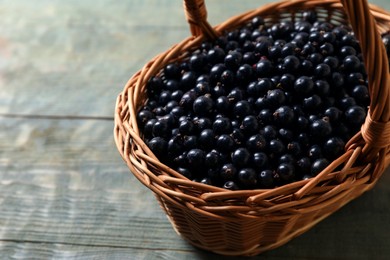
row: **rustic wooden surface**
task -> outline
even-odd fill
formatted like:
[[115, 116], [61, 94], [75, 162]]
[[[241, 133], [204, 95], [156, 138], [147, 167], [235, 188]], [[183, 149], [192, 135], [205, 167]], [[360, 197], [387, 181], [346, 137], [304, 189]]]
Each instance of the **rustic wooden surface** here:
[[[169, 0], [134, 0], [124, 1], [102, 0], [65, 1], [55, 0], [0, 0], [0, 245], [0, 259], [214, 259], [216, 255], [193, 248], [177, 236], [149, 190], [136, 181], [122, 161], [113, 142], [112, 130], [115, 99], [129, 77], [152, 57], [188, 36], [188, 28], [183, 15], [181, 2]], [[282, 247], [257, 257], [267, 259], [387, 259], [390, 254], [390, 174], [388, 170], [375, 188], [327, 219], [305, 234]], [[226, 1], [206, 0], [211, 24], [216, 24], [233, 15], [271, 1], [250, 0], [242, 1]], [[371, 1], [390, 11], [390, 0]]]

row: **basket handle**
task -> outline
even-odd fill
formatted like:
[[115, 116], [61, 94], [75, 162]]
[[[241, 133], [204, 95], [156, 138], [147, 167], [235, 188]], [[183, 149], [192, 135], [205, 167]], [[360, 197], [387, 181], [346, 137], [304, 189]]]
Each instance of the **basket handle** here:
[[188, 22], [190, 26], [190, 30], [193, 36], [205, 35], [208, 39], [212, 40], [217, 38], [218, 36], [217, 32], [213, 28], [207, 21], [207, 10], [205, 5], [204, 0], [184, 0], [183, 3], [186, 17]]
[[[389, 65], [386, 51], [380, 35], [374, 18], [371, 13], [367, 0], [340, 0], [343, 6], [353, 30], [360, 44], [364, 61], [368, 76], [371, 101], [370, 105], [370, 109], [365, 122], [361, 129], [362, 136], [365, 141], [365, 145], [363, 149], [363, 155], [368, 156], [365, 158], [368, 162], [373, 159], [380, 150], [385, 149], [389, 150], [390, 144], [390, 86]], [[356, 135], [351, 142], [358, 141]]]
[[[356, 36], [360, 43], [364, 62], [368, 76], [370, 96], [371, 100], [370, 107], [365, 123], [362, 125], [360, 133], [356, 134], [346, 145], [347, 149], [355, 149], [357, 143], [363, 147], [360, 160], [367, 162], [372, 161], [376, 156], [380, 156], [374, 169], [372, 175], [372, 180], [376, 180], [383, 171], [388, 162], [386, 156], [390, 150], [390, 85], [389, 67], [387, 55], [383, 42], [374, 18], [370, 10], [367, 0], [340, 0], [348, 17], [352, 28]], [[321, 180], [325, 174], [320, 174], [313, 178], [293, 195], [295, 199], [300, 199], [316, 186]], [[326, 173], [326, 169], [322, 172]]]

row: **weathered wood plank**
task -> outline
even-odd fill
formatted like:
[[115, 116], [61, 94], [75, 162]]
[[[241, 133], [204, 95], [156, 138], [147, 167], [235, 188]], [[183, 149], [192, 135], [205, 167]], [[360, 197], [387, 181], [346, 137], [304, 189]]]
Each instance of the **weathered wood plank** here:
[[[137, 260], [143, 259], [146, 260], [155, 259], [178, 260], [212, 260], [216, 259], [216, 255], [209, 254], [202, 251], [176, 251], [160, 249], [150, 250], [131, 248], [96, 247], [75, 246], [71, 245], [55, 244], [48, 245], [43, 243], [38, 244], [34, 243], [25, 243], [23, 244], [11, 242], [0, 242], [0, 248], [9, 255], [13, 255], [15, 259], [54, 259], [61, 260], [59, 259], [97, 260], [99, 259], [104, 260], [108, 259], [117, 260], [122, 260], [126, 259]], [[243, 260], [249, 258], [243, 258], [237, 257], [236, 260]], [[270, 257], [269, 259], [281, 259], [278, 257]], [[218, 257], [218, 259], [231, 259], [233, 258], [228, 258]], [[31, 252], [35, 252], [32, 255]]]
[[[130, 76], [156, 55], [166, 50], [174, 44], [189, 36], [189, 30], [183, 14], [182, 5], [179, 1], [158, 0], [140, 1], [126, 1], [119, 3], [113, 3], [109, 0], [93, 1], [51, 1], [45, 0], [32, 4], [27, 1], [12, 1], [0, 2], [0, 11], [2, 18], [0, 22], [0, 52], [3, 56], [0, 74], [0, 86], [2, 93], [0, 100], [0, 113], [38, 114], [51, 115], [88, 115], [111, 116], [116, 97]], [[216, 2], [210, 2], [210, 16], [227, 18], [229, 14], [249, 9], [249, 6], [256, 6], [252, 0], [240, 8], [216, 8]]]

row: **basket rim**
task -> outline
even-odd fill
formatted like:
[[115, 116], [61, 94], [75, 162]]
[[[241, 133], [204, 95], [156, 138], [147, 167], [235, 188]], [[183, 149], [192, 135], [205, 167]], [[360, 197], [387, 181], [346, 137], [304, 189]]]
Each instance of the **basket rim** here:
[[[386, 149], [375, 158], [378, 165], [369, 164], [362, 166], [353, 166], [364, 150], [359, 148], [364, 142], [359, 132], [352, 140], [354, 141], [346, 152], [314, 178], [266, 190], [260, 189], [233, 191], [192, 181], [160, 162], [150, 150], [139, 136], [135, 113], [136, 107], [146, 83], [146, 79], [162, 68], [162, 64], [182, 59], [188, 51], [197, 46], [204, 40], [204, 35], [192, 36], [171, 47], [167, 52], [158, 55], [149, 62], [139, 71], [131, 77], [118, 97], [116, 105], [114, 137], [118, 150], [133, 174], [146, 186], [160, 196], [178, 206], [198, 205], [199, 207], [210, 205], [221, 208], [220, 200], [224, 202], [236, 199], [248, 209], [258, 206], [262, 208], [272, 207], [276, 205], [283, 205], [274, 211], [288, 213], [291, 206], [288, 202], [296, 202], [304, 197], [309, 198], [313, 206], [322, 199], [317, 193], [321, 191], [324, 196], [337, 196], [333, 190], [337, 188], [341, 191], [353, 181], [361, 185], [359, 189], [365, 191], [372, 188], [390, 162], [390, 155]], [[325, 7], [335, 11], [342, 12], [342, 5], [335, 0], [322, 0], [306, 1], [300, 0], [295, 2], [283, 1], [254, 9], [231, 18], [214, 27], [218, 33], [228, 29], [234, 22], [238, 27], [253, 17], [266, 8], [273, 8], [279, 4], [285, 7], [276, 9], [283, 13], [286, 9], [290, 12], [293, 7], [304, 5], [307, 9], [308, 3], [316, 4], [316, 8]], [[373, 11], [373, 15], [382, 23], [387, 22], [390, 29], [390, 13], [374, 5], [370, 5]], [[327, 184], [330, 179], [339, 181], [339, 185], [334, 185], [327, 189], [319, 187], [318, 183]], [[274, 199], [281, 195], [280, 191], [291, 191], [286, 194], [284, 199]], [[332, 171], [342, 164], [349, 167], [337, 172]], [[207, 215], [215, 213], [208, 212], [208, 210], [199, 209]], [[363, 180], [360, 184], [354, 179]], [[153, 173], [152, 170], [157, 170], [158, 174]], [[373, 174], [377, 178], [370, 178]]]

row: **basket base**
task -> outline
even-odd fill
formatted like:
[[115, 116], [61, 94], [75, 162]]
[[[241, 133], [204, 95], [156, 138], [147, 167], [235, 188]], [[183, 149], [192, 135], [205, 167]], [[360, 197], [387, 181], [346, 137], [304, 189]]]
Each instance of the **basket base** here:
[[184, 236], [176, 229], [175, 225], [172, 225], [176, 233], [184, 240], [190, 244], [195, 247], [203, 250], [221, 255], [228, 256], [255, 256], [260, 254], [280, 247], [289, 242], [296, 237], [301, 235], [332, 214], [332, 213], [324, 216], [320, 218], [313, 222], [309, 225], [296, 230], [296, 231], [281, 239], [276, 243], [263, 246], [259, 244], [252, 247], [244, 251], [219, 250], [211, 249], [208, 247], [196, 242], [196, 241], [189, 239], [185, 236]]
[[351, 201], [358, 197], [375, 186], [375, 182], [363, 186], [365, 188], [359, 187], [359, 190], [353, 189], [344, 192], [343, 195], [336, 197], [336, 200], [330, 201], [322, 208], [317, 210], [289, 216], [281, 221], [271, 221], [263, 217], [258, 219], [252, 218], [249, 220], [237, 219], [237, 221], [229, 221], [221, 223], [221, 220], [212, 219], [208, 216], [204, 216], [185, 207], [178, 207], [173, 205], [156, 195], [156, 198], [167, 216], [177, 234], [194, 247], [221, 255], [230, 256], [254, 256], [279, 247], [287, 243], [296, 237], [304, 233]]

